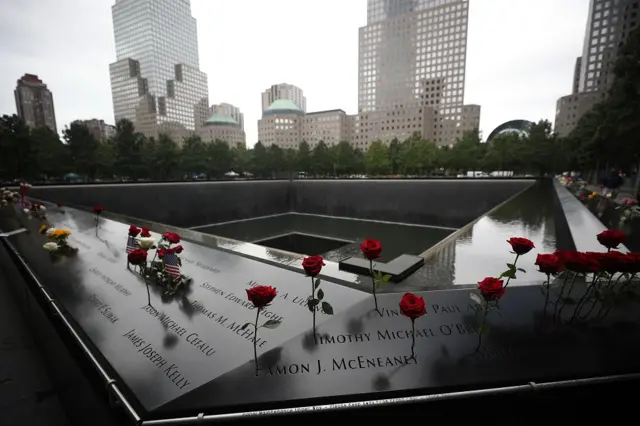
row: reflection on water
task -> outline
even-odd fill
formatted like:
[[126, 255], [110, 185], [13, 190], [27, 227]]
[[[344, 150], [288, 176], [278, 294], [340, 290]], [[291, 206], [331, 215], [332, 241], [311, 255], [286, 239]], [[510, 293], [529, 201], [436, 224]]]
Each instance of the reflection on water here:
[[556, 234], [554, 218], [554, 200], [553, 187], [545, 183], [539, 183], [499, 208], [485, 216], [467, 229], [459, 232], [428, 256], [424, 267], [399, 285], [404, 289], [444, 288], [453, 286], [474, 284], [488, 276], [497, 276], [506, 269], [506, 262], [512, 263], [515, 256], [506, 240], [512, 236], [528, 238], [534, 242], [536, 248], [519, 259], [517, 266], [526, 269], [526, 273], [519, 272], [517, 279], [511, 281], [510, 286], [538, 284], [545, 280], [546, 276], [538, 272], [534, 264], [537, 254], [554, 252], [556, 248]]
[[366, 238], [373, 238], [382, 242], [383, 250], [381, 262], [388, 262], [403, 254], [420, 254], [450, 234], [453, 230], [401, 224], [373, 222], [364, 220], [355, 220], [291, 213], [289, 214], [239, 222], [215, 225], [197, 230], [203, 232], [244, 241], [256, 241], [295, 232], [353, 241], [356, 243], [346, 245], [338, 249], [322, 253], [327, 260], [338, 261], [351, 256], [360, 256], [359, 243]]

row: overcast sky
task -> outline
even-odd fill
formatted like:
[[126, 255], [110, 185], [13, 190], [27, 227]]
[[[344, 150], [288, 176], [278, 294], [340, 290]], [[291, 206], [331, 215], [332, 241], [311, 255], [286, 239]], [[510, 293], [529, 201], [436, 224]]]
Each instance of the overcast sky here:
[[[240, 107], [244, 113], [248, 147], [257, 142], [257, 121], [261, 113], [261, 92], [271, 85], [284, 82], [297, 85], [305, 91], [308, 112], [340, 108], [351, 114], [357, 113], [358, 53], [358, 28], [366, 24], [366, 0], [191, 0], [193, 16], [197, 19], [201, 70], [209, 75], [209, 103], [228, 102]], [[498, 125], [511, 119], [554, 119], [556, 98], [570, 93], [575, 59], [581, 54], [589, 0], [470, 0], [470, 5], [465, 102], [482, 105], [481, 128], [485, 137]], [[25, 73], [37, 74], [53, 92], [58, 129], [62, 129], [75, 119], [101, 118], [110, 123], [114, 123], [108, 67], [115, 59], [111, 6], [116, 0], [3, 0], [0, 22], [0, 114], [12, 114], [16, 112], [13, 92], [17, 79]]]

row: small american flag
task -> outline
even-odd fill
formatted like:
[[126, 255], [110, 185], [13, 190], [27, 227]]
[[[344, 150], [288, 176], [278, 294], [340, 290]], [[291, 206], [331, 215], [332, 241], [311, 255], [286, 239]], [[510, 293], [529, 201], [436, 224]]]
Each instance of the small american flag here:
[[176, 280], [179, 280], [181, 276], [179, 263], [178, 256], [174, 253], [166, 253], [164, 257], [164, 263], [166, 272], [170, 275]]
[[137, 240], [136, 241], [135, 237], [129, 236], [127, 241], [126, 252], [128, 254], [135, 250], [139, 248]]

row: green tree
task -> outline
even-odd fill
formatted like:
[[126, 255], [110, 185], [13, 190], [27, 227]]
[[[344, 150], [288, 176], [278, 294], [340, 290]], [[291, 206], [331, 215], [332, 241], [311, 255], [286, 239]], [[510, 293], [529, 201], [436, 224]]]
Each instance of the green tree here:
[[484, 155], [485, 147], [481, 143], [479, 131], [475, 130], [466, 132], [458, 140], [451, 150], [450, 155], [449, 167], [456, 172], [462, 172], [479, 170], [481, 166]]
[[70, 160], [73, 167], [74, 171], [91, 179], [94, 178], [97, 172], [97, 157], [99, 142], [90, 132], [86, 125], [74, 122], [62, 132], [67, 143], [70, 155]]
[[101, 143], [98, 148], [97, 157], [97, 175], [103, 178], [112, 179], [114, 175], [114, 171], [116, 159], [116, 151], [115, 144], [114, 140], [110, 139]]
[[517, 133], [503, 133], [495, 137], [489, 142], [487, 142], [487, 151], [483, 160], [483, 165], [486, 170], [497, 171], [520, 171], [523, 169], [522, 156], [522, 147], [526, 145], [522, 140], [521, 136]]
[[206, 146], [207, 168], [207, 172], [209, 176], [220, 177], [231, 170], [233, 163], [233, 157], [228, 145], [225, 141], [217, 140]]
[[388, 150], [382, 141], [374, 141], [365, 154], [365, 164], [366, 170], [369, 175], [383, 175], [389, 173], [390, 169], [390, 164]]
[[389, 154], [389, 158], [391, 169], [391, 173], [395, 175], [402, 171], [402, 166], [400, 157], [401, 145], [398, 139], [394, 138], [390, 143], [388, 150]]
[[233, 161], [233, 170], [239, 173], [249, 172], [251, 160], [251, 152], [247, 149], [245, 144], [241, 144], [231, 150], [232, 157]]
[[40, 175], [44, 175], [48, 178], [55, 177], [59, 177], [70, 170], [71, 165], [69, 157], [68, 146], [62, 143], [58, 135], [48, 127], [42, 127], [31, 130], [31, 136], [35, 151], [37, 167]]
[[270, 171], [269, 156], [267, 150], [261, 142], [259, 141], [254, 147], [252, 151], [252, 170], [255, 175], [261, 177], [265, 177], [270, 175]]
[[297, 176], [297, 153], [295, 149], [289, 148], [284, 151], [284, 166], [283, 170], [287, 173], [290, 179]]
[[308, 173], [312, 171], [312, 166], [311, 168], [312, 161], [310, 151], [310, 147], [306, 141], [302, 141], [299, 145], [297, 155], [297, 166], [298, 172], [303, 172]]
[[134, 180], [138, 178], [145, 167], [143, 160], [143, 151], [146, 138], [141, 134], [136, 132], [133, 123], [125, 119], [121, 119], [116, 125], [116, 133], [114, 138], [115, 158], [115, 163], [114, 172], [121, 178], [128, 178]]
[[356, 166], [356, 158], [355, 151], [352, 146], [348, 141], [342, 141], [335, 145], [335, 159], [336, 171], [339, 175], [350, 174], [355, 172]]
[[165, 180], [173, 178], [177, 174], [180, 163], [180, 155], [181, 153], [175, 141], [168, 135], [164, 134], [160, 134], [153, 153], [153, 172], [152, 174], [156, 179]]
[[180, 168], [190, 179], [195, 174], [204, 173], [207, 169], [207, 159], [206, 146], [199, 136], [190, 136], [184, 140], [181, 152], [180, 160]]
[[317, 145], [314, 148], [311, 155], [312, 165], [312, 169], [314, 174], [321, 175], [327, 175], [333, 173], [334, 169], [334, 164], [332, 156], [328, 147], [323, 141], [319, 141]]

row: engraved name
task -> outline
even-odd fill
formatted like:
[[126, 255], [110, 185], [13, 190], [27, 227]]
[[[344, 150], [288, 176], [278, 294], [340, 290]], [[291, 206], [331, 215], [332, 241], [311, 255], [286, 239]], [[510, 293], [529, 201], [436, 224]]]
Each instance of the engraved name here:
[[88, 271], [100, 278], [106, 283], [112, 287], [118, 292], [128, 297], [132, 294], [130, 291], [120, 284], [116, 282], [106, 275], [101, 271], [95, 267], [93, 267]]

